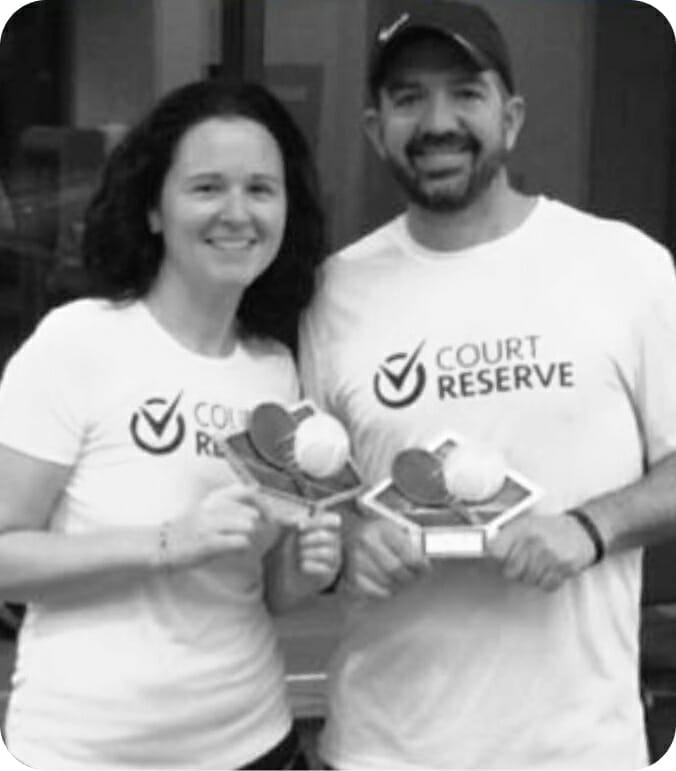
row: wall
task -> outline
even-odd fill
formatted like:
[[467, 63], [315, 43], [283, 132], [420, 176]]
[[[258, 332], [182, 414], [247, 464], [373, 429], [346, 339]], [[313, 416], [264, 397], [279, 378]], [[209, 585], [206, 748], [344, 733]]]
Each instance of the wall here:
[[[633, 39], [643, 36], [644, 46], [638, 54], [627, 58], [623, 42], [631, 31], [620, 18], [620, 6], [641, 10], [642, 3], [599, 0], [475, 0], [490, 10], [503, 28], [512, 52], [517, 83], [527, 102], [527, 121], [510, 165], [515, 182], [527, 191], [544, 193], [604, 213], [627, 214], [657, 235], [666, 229], [671, 137], [672, 106], [664, 96], [672, 76], [664, 73], [664, 45], [656, 68], [651, 43], [637, 26]], [[307, 133], [316, 140], [316, 153], [325, 191], [333, 246], [340, 246], [387, 219], [404, 206], [398, 190], [362, 135], [361, 112], [366, 99], [364, 71], [371, 38], [383, 13], [393, 16], [406, 6], [406, 0], [255, 0], [255, 8], [264, 7], [264, 25], [255, 49], [263, 50], [266, 72], [288, 68], [285, 77], [314, 77], [319, 91], [304, 105], [302, 93], [296, 103], [307, 119]], [[208, 64], [220, 57], [220, 0], [69, 0], [73, 21], [73, 122], [82, 127], [132, 119], [160, 93], [204, 73]], [[617, 78], [613, 56], [629, 75]], [[286, 82], [292, 102], [299, 82]], [[617, 184], [617, 167], [621, 160], [621, 184]], [[616, 30], [609, 24], [618, 18]], [[292, 67], [302, 68], [289, 76]]]
[[133, 119], [152, 100], [154, 92], [154, 60], [149, 54], [153, 37], [153, 6], [151, 0], [69, 0], [72, 25], [70, 58], [72, 64], [71, 79], [71, 124], [82, 127], [89, 127], [110, 122], [126, 122]]
[[595, 82], [590, 204], [593, 210], [602, 215], [629, 220], [669, 246], [676, 255], [676, 134], [674, 130], [676, 99], [673, 80], [676, 73], [676, 49], [673, 30], [666, 19], [655, 9], [639, 3], [615, 3], [598, 6], [597, 44], [598, 60]]
[[529, 190], [557, 196], [573, 204], [585, 205], [588, 198], [591, 108], [594, 61], [595, 7], [598, 0], [479, 0], [494, 16], [503, 29], [510, 46], [518, 89], [525, 95], [528, 109], [526, 123], [512, 161], [515, 179]]
[[89, 127], [111, 122], [116, 123], [133, 121], [160, 95], [172, 88], [204, 74], [210, 58], [221, 54], [218, 48], [218, 0], [66, 0], [70, 5], [72, 32], [70, 57], [72, 65], [71, 98], [71, 122], [76, 126]]
[[[349, 0], [349, 13], [345, 12], [347, 0], [268, 0], [265, 7], [265, 66], [298, 65], [316, 68], [320, 78], [319, 122], [315, 132], [317, 136], [316, 154], [326, 199], [331, 235], [334, 244], [341, 244], [352, 237], [363, 206], [363, 175], [365, 146], [361, 131], [361, 117], [364, 89], [363, 74], [366, 52], [366, 32], [367, 0]], [[311, 136], [315, 126], [303, 127]]]
[[217, 8], [211, 0], [154, 0], [154, 42], [155, 68], [154, 91], [156, 95], [161, 95], [176, 87], [205, 75], [209, 57], [216, 45], [210, 30], [218, 26]]

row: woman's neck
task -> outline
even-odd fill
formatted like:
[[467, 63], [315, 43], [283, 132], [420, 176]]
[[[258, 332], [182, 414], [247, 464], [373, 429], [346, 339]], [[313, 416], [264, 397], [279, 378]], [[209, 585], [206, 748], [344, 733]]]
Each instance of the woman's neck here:
[[237, 287], [226, 293], [211, 294], [196, 290], [179, 283], [165, 280], [160, 276], [145, 298], [146, 305], [158, 323], [175, 339], [188, 349], [203, 356], [220, 357], [227, 356], [234, 348], [237, 336], [236, 312], [242, 295], [242, 289]]

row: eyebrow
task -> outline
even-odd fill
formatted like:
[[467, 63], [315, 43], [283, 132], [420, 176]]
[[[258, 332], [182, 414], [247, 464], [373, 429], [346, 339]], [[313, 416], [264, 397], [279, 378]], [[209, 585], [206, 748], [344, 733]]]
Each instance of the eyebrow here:
[[[220, 179], [228, 175], [223, 175], [220, 171], [214, 170], [206, 170], [202, 171], [197, 171], [186, 176], [186, 179], [190, 181], [198, 181], [204, 179]], [[275, 173], [253, 171], [255, 172], [246, 175], [246, 178], [258, 181], [267, 181], [281, 184], [283, 180], [282, 176]]]

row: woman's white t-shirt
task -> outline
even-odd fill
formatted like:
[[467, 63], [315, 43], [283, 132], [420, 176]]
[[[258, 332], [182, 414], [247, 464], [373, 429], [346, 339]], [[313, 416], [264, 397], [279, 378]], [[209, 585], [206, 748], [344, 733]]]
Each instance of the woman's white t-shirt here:
[[[5, 735], [10, 751], [23, 762], [37, 768], [93, 768], [132, 767], [231, 768], [245, 764], [272, 747], [288, 732], [291, 720], [285, 694], [283, 669], [272, 624], [261, 599], [262, 570], [259, 559], [228, 555], [193, 569], [159, 572], [118, 585], [90, 579], [58, 599], [30, 604], [20, 636]], [[207, 358], [184, 349], [156, 323], [143, 302], [117, 306], [104, 301], [79, 300], [50, 313], [8, 364], [0, 389], [0, 443], [33, 457], [73, 468], [71, 476], [49, 526], [55, 532], [72, 534], [150, 526], [189, 514], [209, 491], [236, 480], [218, 445], [219, 436], [243, 426], [248, 412], [262, 400], [289, 402], [298, 398], [295, 370], [288, 350], [275, 343], [240, 343], [228, 358]]]

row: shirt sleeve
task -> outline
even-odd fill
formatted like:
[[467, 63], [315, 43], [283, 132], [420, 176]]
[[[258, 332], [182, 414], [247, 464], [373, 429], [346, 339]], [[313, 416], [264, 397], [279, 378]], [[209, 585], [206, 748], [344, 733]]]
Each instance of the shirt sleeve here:
[[288, 349], [284, 348], [284, 370], [283, 381], [285, 384], [287, 395], [284, 399], [289, 402], [294, 403], [298, 401], [300, 397], [300, 389], [298, 371], [295, 361], [291, 353]]
[[638, 316], [638, 342], [635, 363], [635, 396], [646, 447], [647, 464], [652, 465], [670, 453], [676, 451], [676, 273], [671, 255], [660, 247], [641, 264], [643, 264], [647, 280], [645, 284], [647, 291], [641, 295], [642, 301]]
[[303, 397], [310, 399], [320, 408], [324, 410], [329, 409], [329, 397], [326, 385], [326, 364], [325, 360], [326, 344], [322, 336], [318, 305], [316, 303], [311, 310], [305, 314], [300, 325], [299, 344], [299, 366], [300, 386]]
[[64, 317], [57, 312], [47, 316], [7, 363], [0, 384], [0, 444], [40, 459], [69, 466], [76, 461], [84, 437], [86, 420], [87, 388], [86, 365], [69, 324], [63, 324]]

